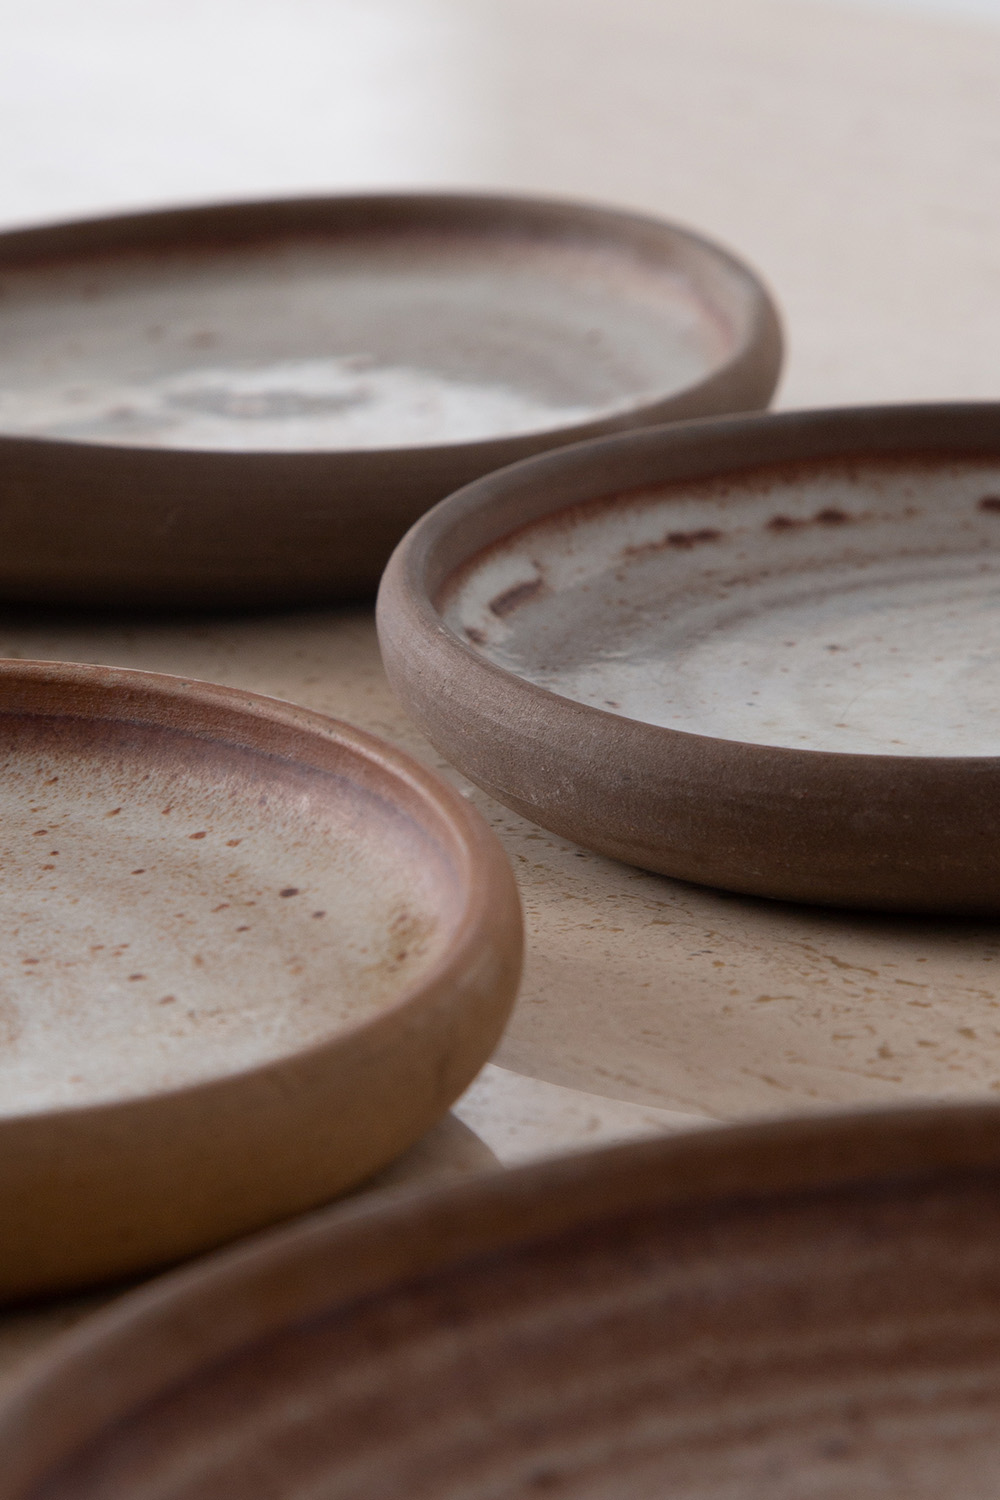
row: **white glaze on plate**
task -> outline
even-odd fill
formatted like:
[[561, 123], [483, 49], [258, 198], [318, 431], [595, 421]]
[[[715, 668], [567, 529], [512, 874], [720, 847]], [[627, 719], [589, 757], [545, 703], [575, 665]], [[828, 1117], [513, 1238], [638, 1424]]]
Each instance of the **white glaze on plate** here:
[[404, 233], [271, 243], [238, 251], [133, 256], [5, 273], [0, 278], [0, 432], [158, 447], [252, 450], [381, 448], [472, 441], [562, 427], [631, 409], [644, 399], [658, 399], [705, 377], [728, 348], [730, 336], [682, 276], [623, 251], [527, 239]]
[[651, 724], [758, 744], [863, 753], [997, 756], [1000, 746], [1000, 464], [930, 459], [828, 463], [758, 472], [595, 502], [521, 531], [475, 559], [451, 585], [442, 605], [450, 626], [500, 666], [565, 697]]
[[62, 720], [20, 720], [2, 725], [0, 776], [4, 877], [0, 885], [0, 1117], [135, 1096], [233, 1073], [322, 1041], [401, 997], [439, 955], [448, 935], [434, 899], [434, 848], [409, 821], [360, 789], [273, 757], [174, 733], [107, 724], [92, 735], [67, 733]]

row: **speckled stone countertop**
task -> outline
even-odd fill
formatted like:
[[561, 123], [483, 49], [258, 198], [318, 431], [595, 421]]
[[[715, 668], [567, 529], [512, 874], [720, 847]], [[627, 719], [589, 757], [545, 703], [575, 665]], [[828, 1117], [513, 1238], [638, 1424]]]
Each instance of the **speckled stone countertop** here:
[[[45, 18], [66, 22], [34, 85], [67, 101], [27, 145], [0, 212], [9, 224], [157, 201], [413, 183], [554, 192], [628, 204], [690, 223], [734, 245], [769, 279], [786, 313], [789, 351], [780, 405], [996, 396], [1000, 317], [1000, 116], [1000, 25], [814, 0], [542, 0], [385, 0], [362, 7], [342, 1], [288, 24], [280, 57], [263, 55], [280, 7], [257, 0], [241, 43], [288, 93], [295, 59], [322, 51], [342, 23], [357, 76], [335, 105], [305, 87], [300, 114], [264, 146], [218, 124], [225, 112], [200, 63], [190, 66], [191, 109], [169, 139], [153, 78], [140, 98], [133, 58], [157, 40], [117, 26], [115, 6], [102, 0], [87, 24], [116, 43], [74, 62], [74, 17], [65, 1], [47, 0]], [[538, 829], [470, 790], [499, 833], [516, 867], [527, 915], [528, 961], [520, 1001], [497, 1057], [443, 1122], [382, 1183], [494, 1167], [579, 1144], [778, 1111], [1000, 1091], [1000, 927], [853, 916], [761, 902], [688, 887], [598, 858]], [[290, 699], [382, 734], [453, 777], [395, 704], [380, 668], [371, 611], [349, 610], [162, 622], [79, 620], [20, 611], [0, 614], [0, 654], [113, 663], [204, 678]], [[32, 1352], [103, 1299], [98, 1294], [0, 1318], [0, 1384], [12, 1380]], [[11, 45], [3, 110], [26, 132], [30, 98], [14, 74], [40, 44], [30, 19]], [[228, 121], [253, 120], [246, 71], [233, 70]], [[236, 12], [214, 0], [208, 50], [222, 48]], [[184, 0], [160, 51], [181, 47], [195, 12]], [[422, 66], [400, 61], [408, 36]], [[121, 106], [94, 111], [98, 95]]]

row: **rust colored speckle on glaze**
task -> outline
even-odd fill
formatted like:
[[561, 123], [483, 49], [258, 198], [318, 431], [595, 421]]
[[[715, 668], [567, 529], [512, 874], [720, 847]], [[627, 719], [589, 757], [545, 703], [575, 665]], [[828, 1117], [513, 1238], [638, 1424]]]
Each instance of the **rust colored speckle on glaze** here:
[[[439, 957], [449, 937], [435, 898], [435, 850], [411, 823], [386, 817], [378, 802], [331, 799], [329, 777], [187, 736], [128, 726], [105, 726], [96, 738], [89, 722], [0, 717], [0, 801], [5, 853], [0, 912], [6, 938], [0, 957], [0, 1004], [5, 1040], [0, 1055], [0, 1116], [161, 1091], [244, 1068], [332, 1037], [340, 1027], [373, 1015], [405, 993]], [[40, 859], [30, 840], [39, 813], [61, 842], [58, 862]], [[395, 936], [401, 920], [412, 937], [403, 960]], [[309, 913], [287, 899], [303, 889], [314, 901]], [[245, 793], [258, 779], [269, 788], [265, 804]], [[321, 929], [309, 914], [319, 904], [331, 914]], [[170, 820], [158, 812], [165, 797], [173, 800]], [[282, 871], [304, 882], [281, 887]], [[194, 817], [213, 826], [188, 831]], [[240, 831], [238, 855], [227, 836]], [[177, 1007], [165, 1015], [163, 996]]]
[[[1000, 701], [994, 693], [1000, 637], [1000, 539], [982, 488], [1000, 480], [1000, 464], [991, 460], [925, 464], [855, 461], [748, 475], [738, 496], [730, 479], [667, 485], [591, 503], [523, 528], [464, 567], [443, 599], [443, 619], [499, 666], [565, 697], [655, 725], [757, 744], [880, 754], [974, 755], [1000, 753]], [[931, 503], [914, 508], [915, 492]]]

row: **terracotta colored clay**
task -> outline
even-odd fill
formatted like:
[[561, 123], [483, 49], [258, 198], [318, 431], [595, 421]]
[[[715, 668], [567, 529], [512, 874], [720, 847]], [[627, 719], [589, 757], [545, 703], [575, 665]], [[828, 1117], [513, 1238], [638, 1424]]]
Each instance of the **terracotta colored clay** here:
[[169, 1495], [175, 1500], [314, 1496], [470, 1500], [554, 1493], [571, 1500], [669, 1496], [684, 1500], [800, 1500], [805, 1493], [835, 1500], [987, 1500], [1000, 1458], [1000, 1396], [995, 1367], [1000, 1328], [1000, 1116], [994, 1106], [873, 1113], [716, 1131], [620, 1147], [316, 1216], [135, 1292], [62, 1340], [0, 1410], [0, 1500], [82, 1500]]
[[1000, 719], [995, 692], [1000, 590], [1000, 407], [980, 405], [805, 412], [704, 421], [577, 446], [487, 477], [439, 506], [410, 532], [387, 569], [380, 599], [380, 640], [390, 681], [437, 747], [467, 775], [517, 811], [602, 853], [684, 879], [759, 895], [848, 906], [931, 911], [996, 911], [1000, 906]]
[[579, 437], [678, 417], [766, 405], [778, 375], [782, 345], [773, 303], [751, 271], [717, 246], [660, 221], [573, 204], [457, 195], [373, 195], [186, 209], [8, 233], [0, 237], [0, 590], [6, 598], [106, 605], [264, 604], [372, 592], [393, 545], [423, 510], [459, 485], [502, 464]]
[[108, 668], [0, 662], [0, 784], [4, 837], [0, 976], [0, 1295], [12, 1296], [91, 1281], [170, 1261], [327, 1199], [373, 1173], [421, 1135], [465, 1087], [494, 1047], [515, 994], [520, 962], [520, 914], [512, 876], [498, 844], [466, 801], [404, 755], [359, 731], [278, 701], [184, 680]]

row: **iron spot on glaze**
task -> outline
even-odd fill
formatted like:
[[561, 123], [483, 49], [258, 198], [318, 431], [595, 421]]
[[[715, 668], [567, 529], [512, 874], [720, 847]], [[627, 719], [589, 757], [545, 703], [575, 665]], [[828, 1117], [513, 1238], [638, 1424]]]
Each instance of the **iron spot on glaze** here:
[[660, 541], [628, 546], [622, 549], [622, 557], [632, 560], [657, 553], [667, 549], [690, 550], [697, 546], [722, 540], [725, 535], [722, 531], [713, 527], [701, 527], [687, 531], [669, 531]]
[[537, 577], [507, 589], [488, 604], [491, 612], [498, 617], [504, 617], [518, 607], [536, 597], [543, 587], [543, 578]]

